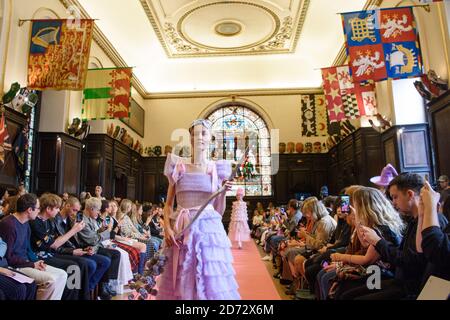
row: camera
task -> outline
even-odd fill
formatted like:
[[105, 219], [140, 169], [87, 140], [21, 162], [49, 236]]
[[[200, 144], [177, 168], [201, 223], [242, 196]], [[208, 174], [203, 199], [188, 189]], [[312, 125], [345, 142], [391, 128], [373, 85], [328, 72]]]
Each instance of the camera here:
[[348, 195], [341, 195], [340, 198], [340, 203], [341, 213], [345, 214], [349, 214], [350, 212], [350, 196]]
[[111, 217], [110, 216], [106, 216], [105, 221], [107, 226], [108, 225], [109, 225], [111, 221]]

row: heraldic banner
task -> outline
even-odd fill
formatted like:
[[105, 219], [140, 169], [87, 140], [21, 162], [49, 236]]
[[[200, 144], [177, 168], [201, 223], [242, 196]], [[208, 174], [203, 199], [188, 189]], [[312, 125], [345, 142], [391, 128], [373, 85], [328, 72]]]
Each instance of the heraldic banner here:
[[131, 85], [132, 73], [132, 68], [114, 68], [110, 69], [97, 69], [89, 70], [86, 83], [86, 88], [83, 95], [83, 105], [82, 116], [83, 120], [111, 119], [118, 118], [128, 118], [130, 114]]
[[412, 6], [397, 8], [381, 9], [347, 13], [342, 14], [343, 23], [353, 80], [358, 83], [369, 80], [378, 81], [390, 78], [397, 79], [420, 76], [422, 72], [422, 65], [418, 38]]
[[85, 84], [91, 46], [94, 22], [93, 20], [78, 20], [74, 22], [70, 20], [33, 20], [31, 27], [31, 36], [28, 66], [28, 88], [38, 90], [46, 90], [50, 89], [59, 90], [70, 90], [79, 91], [83, 90]]
[[330, 122], [335, 122], [347, 119], [356, 119], [362, 116], [372, 116], [377, 114], [377, 107], [375, 91], [375, 87], [373, 83], [364, 85], [354, 82], [350, 73], [350, 69], [348, 65], [341, 66], [322, 69], [323, 86], [326, 99], [328, 114]]
[[302, 95], [301, 99], [302, 127], [302, 136], [308, 136], [306, 137], [317, 136], [328, 136], [328, 124], [327, 113], [324, 95], [317, 95], [311, 94], [309, 95]]

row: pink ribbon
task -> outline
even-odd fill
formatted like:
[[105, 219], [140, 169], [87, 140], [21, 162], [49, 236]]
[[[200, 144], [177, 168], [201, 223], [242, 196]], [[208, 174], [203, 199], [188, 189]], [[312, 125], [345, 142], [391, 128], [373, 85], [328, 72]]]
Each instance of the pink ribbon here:
[[[175, 233], [181, 232], [190, 222], [191, 217], [190, 210], [182, 208], [180, 211], [175, 221], [174, 227]], [[175, 291], [176, 287], [177, 275], [178, 265], [180, 253], [180, 247], [174, 245], [173, 248], [173, 288]], [[189, 235], [188, 233], [183, 235], [183, 240], [182, 245], [186, 245]], [[182, 244], [177, 244], [180, 245]]]

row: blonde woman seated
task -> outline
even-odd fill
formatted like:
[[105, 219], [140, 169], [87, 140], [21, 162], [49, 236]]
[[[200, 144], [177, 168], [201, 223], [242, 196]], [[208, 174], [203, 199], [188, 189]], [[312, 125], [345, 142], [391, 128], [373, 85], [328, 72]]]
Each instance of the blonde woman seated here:
[[324, 204], [315, 197], [310, 197], [303, 202], [302, 213], [306, 216], [311, 231], [309, 233], [306, 228], [301, 228], [297, 236], [303, 240], [296, 243], [294, 247], [287, 250], [286, 255], [288, 265], [294, 279], [299, 281], [300, 270], [305, 260], [328, 243], [336, 227], [337, 223], [330, 215]]
[[[385, 195], [375, 188], [362, 187], [354, 192], [352, 199], [353, 201], [351, 209], [355, 216], [356, 230], [358, 234], [362, 233], [362, 226], [371, 228], [375, 230], [379, 236], [383, 238], [394, 246], [399, 246], [404, 228], [404, 224], [399, 215]], [[376, 264], [381, 267], [383, 277], [388, 278], [393, 276], [392, 271], [393, 267], [386, 263], [380, 260], [380, 256], [373, 246], [362, 240], [362, 246], [369, 246], [365, 255], [356, 255], [335, 253], [331, 255], [331, 259], [335, 262], [339, 262], [345, 265], [355, 265], [366, 266]], [[361, 274], [361, 278], [346, 280], [344, 275], [342, 275], [335, 293], [335, 298], [348, 300], [358, 297], [369, 290], [366, 285], [366, 278], [365, 274]]]
[[120, 227], [116, 217], [118, 209], [118, 205], [116, 201], [110, 201], [102, 200], [102, 213], [101, 217], [103, 221], [108, 222], [111, 218], [113, 225], [113, 230], [116, 234], [113, 242], [120, 248], [124, 250], [129, 254], [130, 262], [133, 272], [136, 271], [140, 274], [143, 274], [146, 261], [148, 260], [146, 253], [147, 252], [146, 245], [135, 240], [128, 238], [123, 237], [119, 235]]
[[120, 232], [121, 236], [133, 239], [145, 244], [146, 244], [147, 254], [147, 259], [152, 258], [154, 254], [155, 245], [151, 238], [148, 234], [144, 234], [140, 232], [133, 223], [131, 219], [133, 204], [131, 200], [125, 199], [121, 202], [119, 210], [117, 214], [117, 220], [120, 226]]

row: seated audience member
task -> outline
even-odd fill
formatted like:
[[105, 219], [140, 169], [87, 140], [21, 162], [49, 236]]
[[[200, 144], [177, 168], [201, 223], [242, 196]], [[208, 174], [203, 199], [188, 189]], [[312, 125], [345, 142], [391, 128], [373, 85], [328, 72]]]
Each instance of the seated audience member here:
[[144, 222], [142, 226], [145, 230], [149, 231], [152, 238], [157, 238], [160, 242], [160, 247], [162, 244], [163, 238], [162, 229], [159, 224], [159, 208], [155, 205], [148, 204], [144, 204], [143, 207], [143, 212], [141, 220]]
[[308, 282], [309, 288], [311, 293], [313, 294], [317, 291], [315, 287], [317, 274], [322, 270], [322, 267], [325, 261], [329, 265], [331, 258], [331, 254], [338, 252], [339, 253], [344, 253], [350, 243], [352, 231], [352, 226], [350, 222], [349, 214], [341, 212], [341, 199], [336, 198], [334, 207], [336, 211], [337, 222], [337, 226], [328, 244], [319, 249], [317, 253], [305, 262], [304, 270], [304, 274]]
[[448, 197], [444, 203], [440, 206], [440, 209], [441, 213], [445, 216], [448, 221], [450, 221], [450, 197]]
[[322, 203], [315, 197], [309, 197], [303, 204], [302, 211], [308, 220], [309, 228], [301, 228], [298, 233], [298, 237], [303, 240], [293, 242], [289, 244], [290, 248], [286, 250], [286, 259], [295, 284], [291, 292], [297, 289], [299, 282], [300, 270], [303, 266], [304, 261], [321, 248], [328, 243], [337, 225], [336, 221], [330, 216], [328, 211]]
[[113, 296], [117, 293], [113, 289], [118, 279], [121, 260], [121, 253], [117, 250], [105, 248], [103, 244], [104, 241], [114, 239], [115, 235], [112, 222], [108, 226], [106, 230], [100, 230], [97, 220], [101, 207], [101, 200], [95, 197], [91, 197], [85, 201], [85, 208], [82, 221], [85, 223], [85, 227], [80, 232], [76, 234], [75, 238], [80, 247], [91, 253], [96, 253], [107, 257], [111, 260], [111, 264], [108, 270], [103, 277], [101, 281], [102, 285], [100, 292], [103, 294], [103, 298], [108, 299], [108, 297]]
[[[147, 219], [144, 224], [142, 217], [143, 215], [143, 206], [140, 204], [133, 204], [130, 219], [138, 231], [151, 239], [154, 244], [154, 248], [156, 253], [158, 251], [162, 244], [162, 239], [157, 237], [152, 236], [151, 233], [149, 226], [152, 221], [152, 217], [151, 216], [147, 217]], [[156, 215], [157, 211], [155, 211]]]
[[[136, 257], [138, 258], [139, 256], [134, 257], [130, 257], [127, 251], [121, 248], [116, 244], [115, 240], [117, 236], [115, 230], [113, 229], [111, 233], [111, 239], [108, 239], [101, 242], [104, 248], [115, 250], [120, 253], [120, 261], [117, 280], [111, 281], [111, 287], [113, 288], [114, 296], [116, 292], [122, 294], [123, 292], [124, 286], [128, 284], [133, 278], [133, 268], [131, 264], [132, 260], [134, 264], [139, 264], [139, 260], [137, 260], [133, 261]], [[106, 218], [107, 214], [104, 212], [105, 220], [101, 219], [101, 215], [98, 215], [97, 219], [98, 228], [97, 232], [102, 233], [106, 230], [108, 230], [110, 224], [113, 224], [113, 228], [114, 228], [114, 224], [112, 220]], [[109, 208], [109, 202], [105, 200], [101, 200], [102, 206], [103, 208], [103, 204], [107, 204]], [[134, 252], [134, 248], [128, 248], [133, 252]]]
[[0, 220], [11, 214], [15, 213], [16, 211], [16, 209], [17, 201], [19, 197], [17, 196], [10, 196], [3, 201], [2, 209], [2, 213], [4, 213], [0, 216]]
[[[395, 247], [400, 244], [402, 235], [404, 228], [404, 224], [402, 220], [387, 198], [378, 190], [373, 188], [363, 187], [353, 193], [351, 210], [355, 212], [355, 220], [358, 232], [362, 232], [361, 226], [372, 228], [380, 237]], [[392, 279], [394, 270], [387, 262], [382, 260], [380, 256], [373, 246], [366, 244], [362, 244], [365, 246], [369, 245], [365, 255], [353, 255], [337, 253], [331, 255], [332, 260], [336, 262], [341, 262], [346, 266], [351, 265], [366, 266], [376, 264], [380, 267], [382, 279]], [[346, 279], [346, 275], [350, 273], [342, 267], [338, 272], [339, 277], [335, 295], [336, 299], [352, 300], [370, 292], [366, 284], [367, 275], [360, 275], [359, 279]], [[345, 270], [341, 274], [340, 270]], [[365, 270], [361, 267], [360, 270]]]
[[[277, 257], [278, 253], [279, 244], [283, 241], [290, 237], [295, 235], [295, 229], [300, 222], [302, 220], [303, 216], [300, 210], [300, 202], [294, 199], [293, 199], [288, 202], [287, 218], [283, 224], [283, 228], [286, 234], [285, 235], [273, 236], [269, 241], [269, 246], [271, 255], [270, 257], [271, 261], [274, 257]], [[277, 272], [279, 273], [274, 276], [278, 278], [281, 276], [281, 272]]]
[[255, 233], [257, 228], [261, 226], [263, 223], [263, 214], [259, 212], [259, 211], [255, 209], [253, 214], [252, 223], [252, 231], [251, 233], [253, 238], [255, 238]]
[[96, 267], [96, 263], [83, 257], [87, 253], [81, 249], [74, 249], [66, 245], [68, 240], [84, 228], [84, 223], [76, 223], [68, 233], [62, 236], [58, 234], [54, 221], [55, 216], [58, 214], [62, 201], [60, 197], [54, 194], [47, 193], [41, 196], [39, 200], [40, 204], [40, 211], [35, 220], [30, 221], [31, 233], [31, 248], [37, 256], [47, 264], [67, 271], [70, 278], [76, 265], [79, 269], [81, 277], [79, 282], [81, 287], [66, 286], [62, 299], [65, 300], [89, 300], [91, 296], [89, 288], [89, 279], [94, 274]]
[[[143, 274], [146, 261], [147, 261], [146, 250], [146, 245], [137, 241], [130, 239], [125, 238], [118, 235], [119, 231], [119, 227], [117, 222], [112, 216], [112, 212], [114, 209], [116, 213], [118, 208], [116, 203], [112, 201], [102, 200], [101, 214], [99, 217], [100, 224], [106, 229], [109, 223], [109, 219], [113, 219], [113, 230], [116, 234], [113, 242], [120, 248], [128, 253], [131, 267], [134, 273], [136, 270], [139, 274]], [[114, 212], [114, 217], [116, 214]]]
[[[325, 254], [330, 257], [321, 263], [321, 269], [316, 277], [315, 293], [317, 298], [320, 300], [324, 300], [328, 299], [330, 290], [336, 277], [336, 263], [331, 263], [331, 254], [335, 252], [326, 252]], [[351, 230], [350, 243], [346, 248], [344, 253], [351, 254], [365, 254], [367, 248], [364, 248], [361, 243], [360, 236], [362, 239], [362, 233], [356, 232], [355, 213], [351, 210], [349, 214], [347, 214], [346, 221]], [[343, 190], [340, 194], [347, 194], [350, 198], [350, 203], [353, 203], [353, 194], [363, 186], [357, 185], [351, 185]]]
[[322, 202], [327, 209], [331, 216], [334, 218], [336, 213], [335, 206], [335, 204], [337, 197], [332, 196], [328, 196], [324, 198]]
[[152, 241], [151, 236], [140, 233], [138, 229], [134, 225], [130, 218], [132, 211], [133, 204], [129, 199], [125, 199], [121, 202], [119, 210], [117, 214], [117, 219], [119, 223], [121, 236], [137, 240], [142, 243], [146, 244], [147, 254], [147, 258], [151, 258], [154, 256], [155, 248], [155, 243]]
[[[73, 255], [79, 254], [81, 249], [84, 253], [83, 258], [90, 260], [95, 267], [94, 272], [91, 272], [89, 279], [89, 290], [93, 291], [100, 282], [103, 277], [108, 270], [111, 264], [111, 261], [108, 257], [88, 251], [83, 251], [79, 246], [74, 236], [72, 236], [71, 232], [76, 224], [76, 217], [78, 213], [82, 214], [81, 209], [81, 205], [78, 199], [74, 197], [70, 197], [65, 203], [60, 212], [55, 216], [54, 221], [56, 231], [59, 237], [70, 236], [70, 237], [63, 245], [65, 251], [72, 252]], [[100, 297], [106, 298], [110, 294], [104, 291], [100, 293]]]
[[[425, 273], [427, 266], [427, 260], [424, 255], [417, 250], [417, 245], [416, 232], [421, 233], [422, 229], [418, 231], [419, 225], [419, 213], [420, 191], [424, 185], [424, 180], [420, 175], [411, 173], [402, 173], [390, 182], [388, 190], [393, 200], [394, 206], [402, 213], [410, 217], [400, 246], [396, 247], [386, 240], [381, 238], [376, 231], [368, 227], [362, 227], [365, 241], [376, 248], [383, 261], [390, 263], [395, 269], [395, 279], [385, 280], [381, 282], [381, 290], [360, 298], [371, 299], [386, 299], [415, 298], [421, 290], [424, 278], [429, 278]], [[439, 222], [441, 229], [446, 225], [444, 216], [439, 214]]]
[[265, 212], [263, 205], [261, 202], [257, 202], [256, 211], [257, 209], [260, 213], [264, 214]]
[[31, 194], [25, 194], [18, 199], [17, 204], [17, 212], [3, 219], [0, 223], [0, 237], [7, 243], [6, 259], [9, 266], [35, 280], [38, 287], [37, 294], [37, 300], [61, 300], [67, 281], [67, 275], [66, 271], [46, 265], [42, 260], [31, 262], [28, 256], [28, 249], [30, 246], [31, 231], [30, 230], [29, 221], [35, 220], [40, 210], [39, 201], [35, 195]]
[[[428, 182], [425, 182], [425, 186], [421, 189], [421, 203], [423, 207], [419, 212], [422, 218], [421, 234], [422, 238], [419, 252], [423, 252], [427, 260], [435, 266], [438, 273], [433, 275], [435, 275], [450, 281], [450, 223], [448, 223], [446, 229], [442, 232], [439, 222], [439, 215], [436, 209], [438, 205], [440, 197], [440, 194], [434, 191]], [[450, 202], [450, 198], [447, 198], [446, 203]]]
[[450, 197], [450, 191], [449, 180], [448, 176], [444, 175], [441, 175], [438, 180], [439, 184], [440, 201], [439, 199], [440, 204], [443, 204], [446, 200], [446, 199]]
[[25, 300], [35, 300], [36, 298], [37, 286], [35, 280], [31, 283], [22, 283], [14, 279], [14, 277], [17, 272], [8, 268], [8, 265], [6, 259], [7, 245], [0, 237], [0, 291], [2, 292], [2, 296], [0, 296], [0, 300], [18, 301]]
[[4, 187], [0, 187], [0, 205], [2, 205], [4, 200], [5, 200], [10, 196], [9, 193], [8, 189]]

